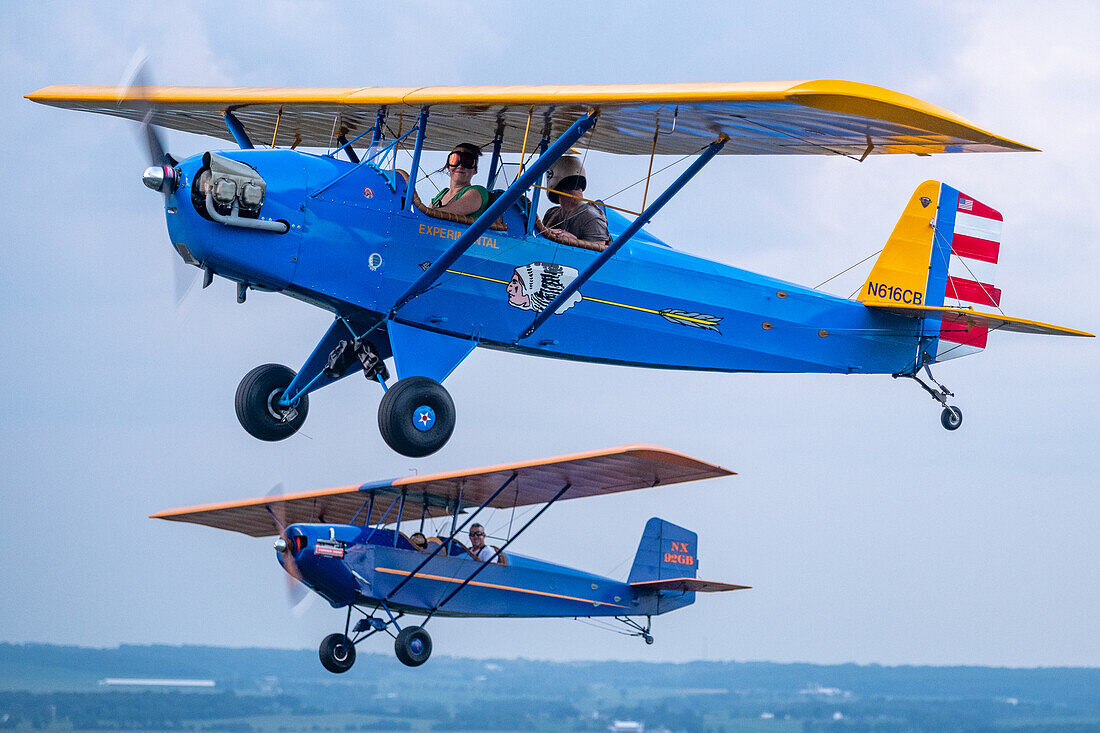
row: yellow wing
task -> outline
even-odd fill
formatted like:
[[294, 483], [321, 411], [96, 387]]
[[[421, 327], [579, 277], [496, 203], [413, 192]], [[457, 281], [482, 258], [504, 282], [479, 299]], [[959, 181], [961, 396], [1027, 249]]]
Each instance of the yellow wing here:
[[600, 110], [599, 124], [577, 146], [617, 154], [650, 155], [655, 126], [675, 133], [658, 136], [657, 154], [691, 154], [724, 133], [731, 138], [722, 154], [841, 154], [861, 157], [865, 154], [1022, 151], [1035, 149], [988, 132], [953, 113], [913, 97], [873, 86], [841, 80], [617, 85], [314, 88], [260, 87], [141, 87], [124, 90], [109, 86], [52, 85], [25, 96], [32, 101], [59, 107], [139, 120], [151, 104], [155, 125], [232, 140], [222, 117], [230, 109], [256, 144], [332, 147], [338, 135], [354, 136], [373, 126], [379, 109], [385, 109], [391, 134], [411, 129], [421, 108], [429, 109], [426, 150], [446, 150], [459, 142], [488, 143], [501, 129], [504, 152], [520, 152], [530, 119], [528, 151], [545, 131], [555, 138], [590, 107]]

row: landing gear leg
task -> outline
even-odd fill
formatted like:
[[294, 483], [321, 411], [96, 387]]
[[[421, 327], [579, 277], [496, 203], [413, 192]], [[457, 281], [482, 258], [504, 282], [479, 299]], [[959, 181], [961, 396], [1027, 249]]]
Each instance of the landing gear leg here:
[[[412, 667], [420, 666], [428, 660], [432, 651], [432, 639], [422, 626], [400, 626], [399, 620], [405, 613], [399, 612], [395, 616], [384, 602], [380, 602], [370, 613], [356, 606], [349, 606], [344, 632], [331, 634], [322, 641], [319, 652], [322, 665], [331, 672], [341, 673], [351, 668], [355, 658], [355, 647], [362, 641], [379, 632], [385, 633], [394, 638], [395, 654], [404, 665]], [[362, 615], [352, 627], [351, 621], [352, 610]], [[380, 610], [385, 611], [385, 617], [373, 616]]]
[[943, 406], [941, 414], [941, 423], [944, 428], [950, 431], [957, 430], [962, 424], [962, 412], [960, 408], [947, 404], [947, 398], [955, 396], [952, 392], [934, 378], [930, 370], [930, 365], [924, 364], [924, 369], [929, 380], [935, 388], [921, 380], [917, 372], [893, 374], [893, 378], [904, 377], [911, 378], [926, 391], [929, 395]]
[[635, 630], [631, 632], [620, 632], [630, 636], [640, 636], [647, 645], [653, 645], [654, 639], [650, 632], [651, 628], [651, 617], [646, 615], [646, 622], [644, 626], [639, 623], [632, 618], [623, 616], [624, 617], [616, 617], [616, 620]]

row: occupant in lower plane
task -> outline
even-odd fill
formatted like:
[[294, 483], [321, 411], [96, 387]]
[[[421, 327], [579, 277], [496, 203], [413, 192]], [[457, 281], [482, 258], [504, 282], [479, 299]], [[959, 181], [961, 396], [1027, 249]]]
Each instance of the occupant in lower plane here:
[[475, 523], [470, 526], [469, 532], [470, 552], [475, 558], [484, 562], [490, 560], [494, 554], [494, 550], [490, 547], [485, 545], [485, 528], [479, 523]]
[[427, 547], [427, 540], [424, 534], [418, 531], [410, 535], [409, 538], [410, 543], [419, 551], [424, 551]]
[[443, 170], [448, 172], [450, 185], [434, 197], [430, 207], [455, 214], [477, 217], [489, 207], [489, 193], [483, 186], [471, 185], [472, 178], [478, 169], [477, 162], [482, 150], [477, 146], [470, 143], [462, 143], [455, 146], [449, 154]]
[[543, 218], [545, 227], [565, 243], [602, 251], [606, 248], [610, 240], [606, 216], [600, 207], [581, 198], [587, 185], [585, 171], [580, 159], [574, 156], [563, 156], [547, 170], [547, 195], [551, 202], [559, 205], [548, 210]]

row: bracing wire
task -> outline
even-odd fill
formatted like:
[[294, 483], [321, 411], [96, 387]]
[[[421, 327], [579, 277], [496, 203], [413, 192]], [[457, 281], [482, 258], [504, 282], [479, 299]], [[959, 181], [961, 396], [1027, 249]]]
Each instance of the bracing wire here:
[[[880, 254], [884, 250], [880, 249], [874, 252], [842, 271], [837, 273], [815, 286], [814, 287], [815, 290], [819, 289], [826, 284], [835, 279], [845, 274], [855, 268], [861, 265], [868, 260]], [[854, 294], [859, 291], [858, 287]]]

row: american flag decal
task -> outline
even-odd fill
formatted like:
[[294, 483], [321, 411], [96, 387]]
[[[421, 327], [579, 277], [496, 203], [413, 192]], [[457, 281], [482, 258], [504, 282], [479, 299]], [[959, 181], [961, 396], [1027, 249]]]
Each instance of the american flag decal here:
[[[1002, 214], [985, 205], [960, 193], [956, 210], [954, 230], [951, 235], [951, 249], [944, 305], [987, 311], [999, 307], [1002, 292], [994, 286], [996, 265], [998, 261], [1002, 226]], [[940, 341], [937, 360], [945, 360], [975, 353], [985, 348], [988, 329], [970, 324], [961, 318], [945, 317], [941, 320]]]

